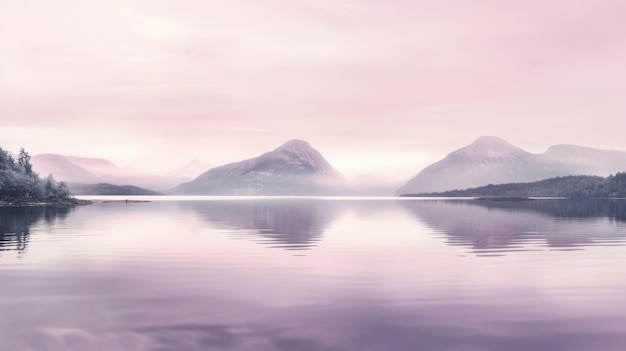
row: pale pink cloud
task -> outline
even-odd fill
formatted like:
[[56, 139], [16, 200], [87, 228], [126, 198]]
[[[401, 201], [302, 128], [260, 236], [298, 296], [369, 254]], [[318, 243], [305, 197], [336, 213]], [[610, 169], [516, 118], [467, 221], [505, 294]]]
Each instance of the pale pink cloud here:
[[406, 173], [406, 178], [426, 163], [485, 134], [497, 135], [535, 151], [563, 142], [626, 150], [621, 131], [625, 129], [626, 25], [621, 17], [626, 7], [621, 1], [476, 1], [452, 0], [428, 1], [390, 0], [339, 1], [321, 0], [194, 1], [190, 0], [110, 1], [61, 0], [53, 2], [0, 0], [0, 146], [12, 149], [24, 146], [34, 152], [50, 152], [105, 157], [151, 170], [166, 170], [196, 156], [216, 164], [252, 156], [292, 138], [306, 138], [323, 152], [336, 167], [350, 175], [361, 173]]

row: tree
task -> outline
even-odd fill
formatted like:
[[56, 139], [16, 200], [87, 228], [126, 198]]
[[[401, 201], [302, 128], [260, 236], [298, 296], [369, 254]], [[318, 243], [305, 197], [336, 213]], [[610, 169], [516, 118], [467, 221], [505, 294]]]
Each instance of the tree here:
[[0, 170], [11, 170], [15, 169], [15, 161], [11, 153], [1, 148], [0, 149]]
[[18, 162], [19, 166], [23, 169], [26, 174], [27, 175], [31, 176], [33, 174], [32, 165], [30, 162], [31, 157], [28, 152], [26, 152], [24, 148], [21, 148], [19, 154], [18, 158]]
[[45, 178], [44, 182], [44, 186], [45, 196], [48, 197], [55, 195], [55, 185], [54, 180], [52, 174], [50, 174]]
[[0, 148], [0, 201], [57, 201], [71, 198], [67, 184], [55, 181], [51, 175], [44, 179], [40, 178], [37, 173], [33, 172], [30, 155], [22, 148], [19, 153], [16, 161], [10, 153]]
[[70, 196], [70, 192], [67, 183], [63, 181], [60, 181], [58, 184], [57, 192], [57, 196], [66, 198]]

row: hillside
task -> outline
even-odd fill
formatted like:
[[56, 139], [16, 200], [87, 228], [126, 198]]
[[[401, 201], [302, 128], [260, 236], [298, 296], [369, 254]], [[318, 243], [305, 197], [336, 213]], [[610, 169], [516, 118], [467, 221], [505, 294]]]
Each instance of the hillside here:
[[402, 195], [406, 196], [460, 197], [568, 197], [573, 198], [586, 197], [609, 198], [621, 198], [626, 197], [626, 173], [622, 172], [607, 177], [593, 176], [571, 176], [551, 178], [535, 182], [525, 183], [511, 183], [495, 185], [491, 184], [486, 186], [461, 190], [455, 190], [443, 192], [412, 194]]
[[52, 174], [56, 178], [71, 183], [95, 184], [100, 183], [106, 183], [123, 186], [123, 185], [132, 184], [140, 187], [152, 189], [167, 189], [189, 179], [174, 175], [156, 175], [140, 171], [126, 167], [121, 167], [109, 160], [101, 158], [91, 158], [61, 155], [50, 153], [33, 156], [32, 161], [34, 171], [43, 174]]
[[425, 168], [398, 190], [396, 194], [408, 194], [449, 191], [447, 190], [473, 188], [489, 184], [520, 183], [532, 182], [549, 178], [572, 175], [595, 175], [604, 177], [626, 169], [626, 151], [602, 150], [576, 145], [556, 145], [549, 148], [546, 152], [539, 154], [534, 154], [521, 149], [500, 138], [487, 136], [476, 139], [472, 144], [452, 152], [443, 159]]
[[74, 195], [161, 195], [161, 193], [135, 186], [129, 185], [124, 185], [122, 186], [105, 183], [90, 184], [76, 183], [69, 183], [69, 190]]

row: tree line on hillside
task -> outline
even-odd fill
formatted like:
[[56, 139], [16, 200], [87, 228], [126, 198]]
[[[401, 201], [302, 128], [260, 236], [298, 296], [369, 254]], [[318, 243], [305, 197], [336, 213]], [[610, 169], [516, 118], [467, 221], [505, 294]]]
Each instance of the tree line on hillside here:
[[70, 193], [66, 183], [56, 181], [51, 174], [44, 178], [40, 178], [38, 174], [34, 172], [30, 160], [30, 155], [22, 147], [16, 159], [10, 152], [0, 148], [0, 201], [9, 202], [58, 202], [70, 199]]
[[551, 178], [535, 182], [525, 183], [490, 184], [486, 186], [462, 190], [454, 190], [442, 192], [414, 194], [407, 194], [402, 196], [472, 197], [542, 197], [595, 198], [615, 198], [626, 197], [626, 172], [619, 172], [613, 175], [607, 177], [593, 176], [568, 176]]

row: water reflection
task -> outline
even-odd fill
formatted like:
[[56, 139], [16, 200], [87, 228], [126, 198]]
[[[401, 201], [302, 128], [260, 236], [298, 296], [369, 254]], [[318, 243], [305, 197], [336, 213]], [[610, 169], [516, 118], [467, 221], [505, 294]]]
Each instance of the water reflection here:
[[[614, 245], [626, 243], [626, 227], [623, 223], [626, 219], [626, 200], [596, 200], [592, 199], [578, 200], [558, 200], [508, 201], [453, 200], [443, 201], [409, 201], [404, 203], [406, 209], [420, 220], [446, 236], [448, 245], [471, 247], [477, 253], [500, 254], [513, 251], [526, 251], [545, 247], [563, 249], [581, 249], [587, 246]], [[558, 226], [553, 221], [559, 221]]]
[[514, 212], [525, 211], [539, 213], [546, 216], [557, 218], [582, 219], [607, 218], [621, 222], [626, 222], [626, 199], [561, 199], [559, 200], [551, 199], [529, 201], [462, 201], [470, 205], [484, 207], [490, 209], [506, 210]]
[[25, 252], [29, 242], [30, 228], [39, 221], [43, 221], [48, 224], [53, 224], [57, 218], [64, 219], [73, 208], [67, 207], [34, 207], [0, 207], [0, 252], [14, 250], [21, 254]]
[[330, 201], [300, 200], [296, 199], [286, 200], [275, 199], [262, 201], [256, 200], [210, 201], [204, 202], [194, 201], [184, 202], [183, 207], [191, 208], [200, 214], [202, 218], [219, 227], [228, 228], [238, 230], [229, 234], [235, 237], [239, 237], [254, 240], [272, 247], [277, 247], [289, 250], [306, 250], [316, 246], [321, 237], [324, 229], [343, 211], [344, 205], [336, 201]]
[[[188, 350], [329, 351], [370, 350], [374, 351], [419, 350], [432, 351], [623, 350], [626, 343], [626, 306], [621, 302], [626, 291], [624, 246], [571, 252], [554, 252], [545, 248], [578, 248], [601, 244], [616, 246], [623, 243], [625, 226], [620, 207], [595, 203], [588, 206], [566, 202], [487, 203], [451, 201], [334, 201], [265, 199], [226, 201], [155, 201], [151, 203], [110, 203], [81, 207], [59, 224], [64, 215], [41, 213], [35, 216], [2, 214], [2, 232], [34, 234], [28, 257], [16, 265], [0, 260], [0, 309], [6, 318], [0, 318], [0, 350], [23, 351], [95, 350], [120, 351]], [[543, 251], [484, 260], [473, 255], [459, 255], [459, 245], [484, 253], [539, 249]], [[300, 258], [279, 250], [267, 250], [265, 246], [310, 249], [324, 239], [324, 245]], [[23, 224], [10, 224], [17, 218], [32, 218]], [[46, 231], [52, 240], [36, 240]], [[247, 240], [261, 241], [265, 245], [252, 245]]]

